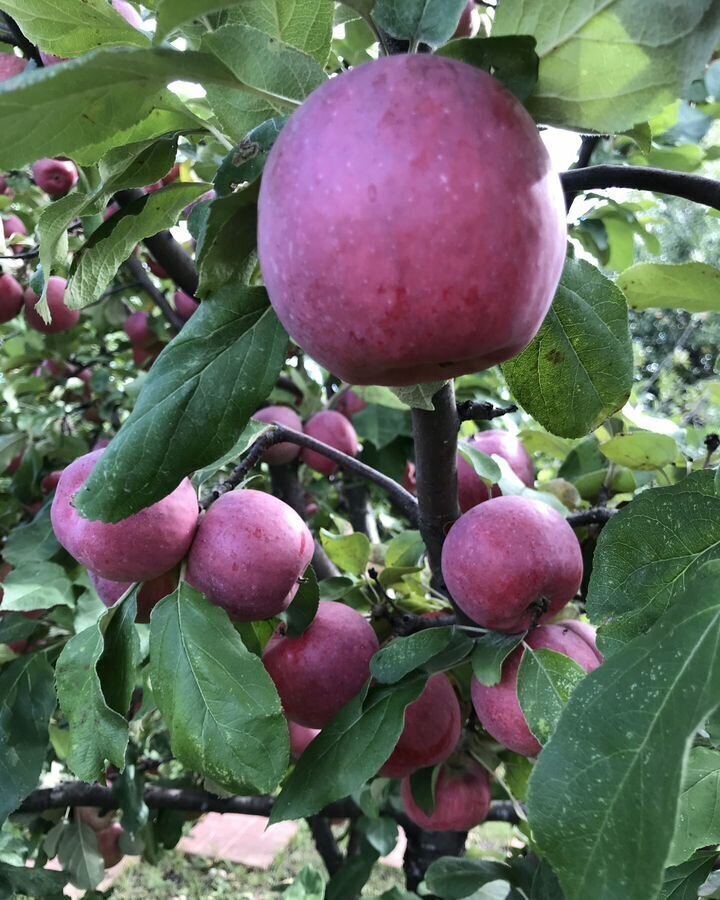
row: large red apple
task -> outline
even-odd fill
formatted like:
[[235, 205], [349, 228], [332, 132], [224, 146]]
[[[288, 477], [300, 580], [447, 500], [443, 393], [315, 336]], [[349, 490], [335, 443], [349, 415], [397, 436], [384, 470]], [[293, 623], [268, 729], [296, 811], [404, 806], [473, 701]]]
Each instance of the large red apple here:
[[187, 554], [197, 526], [198, 512], [197, 497], [190, 481], [186, 479], [167, 497], [114, 525], [82, 518], [74, 505], [75, 496], [84, 485], [105, 450], [100, 449], [81, 456], [65, 468], [58, 484], [51, 508], [51, 518], [56, 537], [69, 553], [89, 569], [102, 577], [113, 581], [146, 582], [167, 572], [179, 563]]
[[308, 728], [324, 728], [350, 700], [358, 694], [370, 675], [370, 660], [379, 648], [378, 639], [368, 621], [358, 612], [339, 602], [321, 601], [315, 619], [300, 637], [287, 637], [282, 626], [274, 633], [263, 654], [263, 662], [275, 684], [286, 714], [291, 720]]
[[[474, 708], [482, 725], [491, 736], [510, 749], [525, 756], [536, 756], [542, 747], [530, 730], [519, 703], [517, 687], [518, 672], [525, 649], [521, 645], [508, 657], [503, 666], [501, 681], [493, 686], [482, 685], [473, 675], [471, 689]], [[574, 660], [588, 673], [600, 666], [600, 661], [591, 647], [575, 633], [559, 625], [540, 626], [527, 636], [526, 642], [531, 649], [547, 649], [560, 653]]]
[[518, 633], [541, 621], [553, 618], [574, 596], [580, 587], [583, 571], [583, 562], [580, 546], [571, 527], [557, 511], [538, 501], [515, 496], [500, 496], [474, 507], [464, 514], [453, 524], [443, 545], [441, 562], [444, 579], [452, 598], [465, 614], [482, 627], [509, 633]]
[[[533, 487], [535, 478], [535, 471], [533, 463], [528, 453], [518, 438], [508, 432], [499, 430], [490, 430], [477, 433], [465, 443], [472, 448], [490, 456], [495, 454], [506, 460], [514, 472], [526, 486]], [[489, 486], [479, 477], [472, 466], [462, 455], [458, 454], [457, 462], [458, 484], [458, 494], [461, 511], [465, 512], [474, 506], [489, 499], [501, 495], [500, 489], [497, 485]]]
[[451, 683], [447, 676], [441, 673], [431, 676], [423, 692], [406, 710], [404, 727], [398, 742], [392, 754], [380, 771], [380, 776], [395, 778], [405, 777], [420, 769], [444, 762], [454, 751], [459, 741], [462, 725], [460, 705]]
[[491, 804], [491, 788], [489, 776], [484, 768], [477, 762], [470, 758], [463, 757], [458, 759], [452, 759], [441, 768], [435, 787], [435, 805], [431, 814], [425, 813], [414, 800], [409, 777], [404, 779], [401, 785], [401, 794], [407, 817], [420, 828], [431, 831], [467, 831], [486, 820]]
[[52, 276], [48, 279], [47, 294], [47, 300], [51, 316], [51, 323], [46, 323], [35, 309], [39, 298], [32, 289], [27, 288], [24, 294], [25, 318], [30, 328], [45, 334], [56, 334], [70, 330], [79, 322], [81, 315], [80, 310], [70, 309], [65, 305], [64, 299], [67, 283], [65, 279], [58, 276]]
[[270, 494], [253, 490], [239, 490], [227, 493], [216, 500], [201, 520], [188, 557], [187, 580], [210, 600], [225, 609], [232, 618], [241, 621], [252, 621], [272, 618], [287, 608], [298, 589], [300, 578], [310, 562], [314, 551], [313, 537], [302, 518], [288, 505]]
[[566, 242], [565, 207], [562, 189], [534, 122], [521, 104], [495, 78], [467, 64], [437, 56], [411, 54], [378, 59], [327, 81], [295, 112], [275, 143], [265, 167], [259, 199], [258, 249], [262, 272], [273, 306], [293, 340], [323, 366], [349, 383], [399, 385], [438, 381], [487, 368], [517, 355], [535, 336], [550, 305], [563, 267]]
[[[136, 622], [144, 624], [149, 623], [152, 611], [159, 602], [175, 590], [178, 582], [178, 569], [172, 570], [144, 583], [138, 592], [137, 601]], [[106, 607], [112, 607], [134, 582], [123, 582], [108, 580], [90, 571], [89, 575], [98, 595]]]

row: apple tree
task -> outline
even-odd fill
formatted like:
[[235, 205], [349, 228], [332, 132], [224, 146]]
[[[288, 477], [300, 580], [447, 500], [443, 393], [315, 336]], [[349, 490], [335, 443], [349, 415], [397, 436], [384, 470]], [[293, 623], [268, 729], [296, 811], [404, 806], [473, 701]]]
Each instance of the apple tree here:
[[[0, 896], [60, 897], [67, 882], [92, 892], [125, 853], [155, 862], [197, 815], [213, 810], [308, 822], [320, 859], [297, 876], [288, 897], [360, 897], [376, 863], [405, 831], [404, 886], [385, 892], [384, 900], [498, 898], [517, 900], [642, 900], [720, 896], [720, 654], [720, 501], [717, 346], [720, 126], [720, 7], [715, 0], [664, 2], [393, 0], [0, 0], [0, 499]], [[483, 853], [474, 839], [493, 820], [513, 827], [503, 852]]]

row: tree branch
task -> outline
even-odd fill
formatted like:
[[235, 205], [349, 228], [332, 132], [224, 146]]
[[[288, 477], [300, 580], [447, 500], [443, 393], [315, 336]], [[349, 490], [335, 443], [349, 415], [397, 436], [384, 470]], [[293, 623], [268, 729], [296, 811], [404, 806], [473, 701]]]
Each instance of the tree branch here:
[[680, 197], [720, 210], [720, 182], [702, 176], [650, 167], [617, 165], [599, 165], [574, 169], [561, 173], [561, 181], [566, 194], [575, 192], [616, 187], [651, 191]]
[[514, 403], [505, 407], [497, 407], [488, 402], [468, 401], [457, 404], [457, 410], [459, 421], [488, 421], [508, 414], [517, 411], [518, 408]]
[[433, 575], [433, 586], [441, 590], [444, 586], [440, 563], [442, 546], [448, 529], [460, 515], [457, 486], [457, 443], [459, 423], [452, 381], [448, 383], [433, 396], [434, 410], [430, 411], [413, 408], [411, 412], [414, 436], [419, 520], [419, 528], [427, 549], [429, 565]]
[[[168, 275], [182, 290], [191, 295], [195, 295], [198, 285], [198, 273], [193, 259], [173, 237], [169, 231], [165, 230], [149, 238], [146, 238], [143, 242], [154, 258], [166, 271]], [[133, 201], [143, 196], [142, 190], [126, 190], [118, 192], [115, 196], [116, 202], [123, 208]]]
[[317, 851], [321, 857], [330, 876], [334, 875], [341, 867], [345, 860], [343, 854], [340, 850], [332, 832], [328, 819], [320, 814], [307, 819]]
[[[571, 167], [572, 170], [588, 167], [595, 149], [600, 141], [600, 135], [585, 135], [582, 139], [576, 162]], [[578, 195], [578, 192], [566, 192], [565, 200], [566, 202], [566, 209], [568, 213], [574, 201]]]
[[609, 521], [613, 516], [617, 514], [618, 510], [599, 507], [568, 516], [566, 520], [571, 527], [575, 528], [588, 525], [596, 524], [603, 525]]
[[32, 42], [27, 39], [14, 19], [8, 13], [3, 13], [3, 17], [10, 33], [14, 39], [15, 44], [21, 51], [26, 58], [35, 62], [39, 67], [43, 67], [44, 63], [38, 49]]
[[376, 484], [385, 490], [412, 524], [416, 524], [418, 512], [416, 498], [394, 480], [362, 462], [307, 435], [279, 425], [271, 425], [251, 446], [243, 461], [236, 467], [228, 478], [214, 489], [201, 503], [201, 507], [206, 509], [223, 494], [233, 489], [240, 484], [252, 468], [258, 463], [265, 451], [277, 443], [288, 442], [314, 451], [336, 462], [342, 469], [350, 471]]
[[127, 261], [127, 267], [135, 278], [139, 286], [148, 294], [158, 307], [169, 324], [175, 333], [179, 332], [184, 323], [182, 319], [170, 305], [163, 292], [158, 289], [147, 274], [141, 262], [137, 257], [133, 255]]

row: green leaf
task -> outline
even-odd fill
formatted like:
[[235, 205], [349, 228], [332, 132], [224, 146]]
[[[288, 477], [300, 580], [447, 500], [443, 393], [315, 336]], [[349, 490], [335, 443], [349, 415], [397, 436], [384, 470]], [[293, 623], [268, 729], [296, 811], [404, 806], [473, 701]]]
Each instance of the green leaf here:
[[537, 82], [539, 61], [535, 49], [535, 38], [519, 34], [510, 37], [466, 38], [452, 41], [438, 50], [439, 55], [459, 60], [479, 68], [491, 74], [499, 80], [519, 99], [524, 102], [532, 93]]
[[434, 410], [432, 399], [435, 394], [448, 382], [443, 381], [439, 382], [434, 382], [404, 387], [394, 387], [390, 389], [402, 403], [410, 407], [430, 411]]
[[699, 890], [713, 869], [718, 855], [715, 851], [706, 851], [679, 865], [666, 870], [662, 888], [657, 900], [697, 900]]
[[42, 609], [48, 609], [54, 606], [74, 606], [72, 586], [63, 567], [55, 563], [26, 561], [22, 562], [7, 575], [3, 582], [4, 595], [3, 600], [3, 611], [27, 612]]
[[[230, 71], [217, 59], [208, 54], [161, 49], [137, 50], [98, 51], [65, 63], [24, 73], [22, 79], [14, 79], [0, 84], [0, 115], [3, 125], [0, 135], [0, 168], [9, 169], [16, 168], [44, 156], [75, 155], [75, 151], [101, 143], [145, 119], [153, 105], [165, 94], [166, 85], [177, 79], [242, 88]], [[128, 142], [146, 139], [149, 134], [133, 134]], [[76, 115], [79, 108], [84, 114]]]
[[389, 686], [366, 688], [337, 715], [313, 741], [302, 755], [275, 802], [271, 817], [272, 822], [301, 818], [317, 813], [327, 804], [350, 795], [376, 773], [391, 755], [403, 729], [405, 708], [422, 694], [427, 676], [415, 672], [402, 682]]
[[264, 288], [227, 287], [204, 302], [154, 364], [131, 414], [99, 462], [76, 501], [83, 516], [116, 522], [163, 498], [175, 488], [184, 476], [210, 463], [232, 448], [246, 423], [271, 390], [286, 356], [287, 337], [268, 303]]
[[380, 854], [370, 842], [363, 835], [358, 843], [355, 853], [345, 860], [338, 870], [333, 874], [327, 886], [325, 894], [325, 900], [345, 900], [349, 897], [358, 897], [370, 877]]
[[300, 581], [300, 587], [284, 615], [284, 620], [286, 624], [286, 636], [291, 637], [300, 637], [312, 622], [317, 612], [319, 601], [319, 588], [317, 579], [313, 567], [309, 565]]
[[181, 583], [175, 593], [164, 599], [154, 610], [151, 619], [150, 653], [153, 696], [169, 730], [173, 754], [188, 768], [199, 772], [227, 790], [237, 793], [262, 793], [275, 789], [286, 771], [289, 754], [289, 742], [287, 726], [276, 690], [260, 659], [246, 649], [224, 611], [210, 603], [187, 584]]
[[175, 224], [186, 206], [205, 192], [209, 186], [201, 183], [176, 183], [162, 190], [151, 193], [132, 201], [119, 219], [114, 216], [97, 229], [74, 256], [65, 301], [70, 308], [79, 309], [97, 300], [112, 282], [123, 262], [128, 259], [139, 242]]
[[244, 183], [251, 184], [261, 176], [267, 158], [283, 127], [288, 120], [287, 115], [269, 119], [250, 131], [243, 139], [225, 158], [218, 169], [213, 183], [219, 197], [224, 197], [232, 194], [237, 186]]
[[451, 38], [457, 27], [461, 13], [466, 4], [463, 0], [376, 0], [372, 16], [380, 27], [394, 38], [409, 41], [412, 47], [422, 42], [434, 47], [443, 44]]
[[396, 535], [389, 543], [387, 547], [385, 561], [387, 566], [394, 567], [410, 567], [418, 565], [425, 553], [425, 546], [419, 531], [409, 530]]
[[135, 594], [131, 593], [120, 605], [105, 611], [95, 623], [72, 638], [65, 646], [57, 662], [56, 681], [59, 702], [70, 728], [70, 748], [66, 762], [72, 772], [84, 781], [92, 782], [104, 776], [107, 760], [122, 771], [125, 765], [125, 755], [128, 743], [128, 724], [125, 718], [134, 686], [138, 651], [138, 641], [134, 625], [136, 610]]
[[12, 897], [16, 894], [30, 897], [57, 898], [64, 897], [63, 890], [68, 881], [65, 873], [40, 868], [24, 866], [14, 866], [0, 861], [0, 896], [6, 896], [4, 892], [8, 891], [7, 897]]
[[364, 816], [358, 820], [358, 825], [368, 842], [378, 855], [385, 856], [390, 854], [397, 844], [398, 836], [398, 826], [396, 821], [388, 816], [382, 816], [371, 818]]
[[492, 686], [498, 683], [501, 679], [503, 663], [507, 657], [524, 639], [524, 634], [507, 635], [494, 632], [489, 632], [477, 638], [471, 661], [474, 675], [483, 685]]
[[[62, 869], [67, 872], [73, 884], [83, 890], [94, 890], [104, 878], [104, 863], [99, 851], [97, 835], [91, 827], [79, 820], [65, 821], [55, 826], [60, 832], [57, 839], [57, 857]], [[46, 852], [48, 840], [52, 831], [46, 840]]]
[[16, 641], [23, 640], [30, 636], [37, 627], [37, 621], [19, 614], [6, 613], [3, 609], [3, 614], [0, 618], [0, 644], [9, 644]]
[[238, 283], [244, 281], [244, 274], [248, 266], [248, 261], [256, 246], [257, 214], [257, 191], [247, 189], [226, 197], [218, 198], [210, 203], [198, 240], [197, 256], [200, 278], [197, 294], [201, 297], [205, 297], [219, 290], [228, 283]]
[[440, 766], [432, 766], [418, 770], [410, 775], [410, 783], [413, 800], [424, 813], [431, 815], [435, 807], [435, 796], [437, 781], [440, 771]]
[[382, 386], [373, 385], [369, 386], [353, 386], [351, 390], [369, 404], [375, 404], [397, 410], [402, 410], [406, 411], [410, 408], [396, 396], [392, 389]]
[[717, 813], [720, 803], [720, 752], [704, 747], [694, 747], [690, 752], [679, 807], [677, 823], [670, 853], [666, 864], [674, 866], [686, 861], [696, 850], [709, 845], [720, 843], [720, 818]]
[[276, 39], [294, 47], [313, 57], [321, 66], [327, 62], [331, 43], [335, 5], [329, 0], [296, 0], [290, 4], [281, 0], [236, 0], [228, 16], [228, 23], [251, 26]]
[[488, 485], [493, 485], [499, 483], [501, 476], [501, 471], [499, 466], [491, 457], [463, 441], [458, 444], [458, 451], [472, 467], [475, 472], [484, 483]]
[[720, 693], [720, 659], [717, 648], [720, 625], [720, 562], [701, 568], [679, 602], [646, 633], [638, 636], [582, 681], [571, 697], [554, 734], [541, 753], [530, 781], [529, 818], [538, 852], [551, 864], [570, 900], [607, 896], [608, 885], [626, 900], [646, 900], [659, 892], [674, 830], [690, 736], [717, 704]]
[[329, 557], [341, 570], [355, 575], [359, 575], [365, 572], [369, 561], [372, 547], [367, 536], [359, 532], [346, 535], [335, 535], [325, 529], [320, 529], [320, 536], [322, 544]]
[[678, 445], [672, 437], [651, 432], [635, 432], [620, 434], [601, 444], [600, 449], [604, 456], [611, 461], [631, 469], [648, 471], [660, 469], [672, 464], [676, 461], [680, 452]]
[[641, 310], [655, 308], [684, 309], [690, 312], [716, 312], [720, 310], [720, 270], [705, 263], [697, 262], [688, 262], [680, 264], [658, 263], [640, 263], [624, 271], [617, 280], [617, 284], [623, 291], [631, 308]]
[[4, 560], [14, 566], [18, 566], [26, 562], [37, 561], [46, 561], [52, 558], [60, 548], [52, 527], [49, 508], [44, 508], [31, 522], [22, 524], [11, 531], [3, 547], [2, 554]]
[[471, 900], [471, 895], [480, 888], [495, 881], [508, 878], [510, 874], [510, 868], [503, 863], [485, 860], [451, 857], [441, 857], [430, 864], [425, 875], [425, 885], [432, 894], [436, 894], [444, 900]]
[[398, 682], [411, 672], [423, 665], [447, 647], [454, 633], [453, 626], [424, 629], [406, 637], [397, 637], [375, 654], [371, 661], [371, 673], [380, 683], [391, 684]]
[[325, 894], [325, 882], [322, 873], [310, 865], [305, 865], [293, 882], [294, 883], [283, 892], [282, 897], [286, 900], [324, 900]]
[[0, 744], [4, 749], [0, 756], [0, 823], [4, 822], [7, 817], [37, 785], [45, 760], [48, 741], [48, 724], [50, 716], [55, 708], [55, 696], [52, 670], [43, 653], [26, 655], [4, 667], [0, 673]]
[[545, 744], [553, 733], [563, 711], [573, 691], [586, 675], [581, 666], [564, 654], [545, 649], [532, 650], [528, 648], [523, 655], [518, 673], [518, 697], [522, 711], [531, 731], [541, 744]]
[[621, 292], [597, 269], [585, 261], [568, 259], [552, 306], [536, 337], [520, 355], [503, 365], [503, 371], [513, 396], [546, 430], [564, 437], [580, 437], [593, 430], [627, 401], [632, 384], [633, 361], [626, 302]]
[[645, 631], [682, 596], [691, 577], [704, 562], [720, 558], [720, 499], [714, 491], [714, 472], [705, 470], [690, 475], [676, 485], [648, 490], [638, 495], [629, 505], [618, 512], [603, 529], [597, 544], [587, 598], [588, 615], [594, 624], [612, 623], [601, 628], [601, 639], [611, 635], [615, 641], [625, 641]]
[[15, 19], [25, 36], [43, 51], [62, 57], [77, 56], [96, 49], [102, 45], [107, 47], [128, 46], [148, 47], [149, 38], [132, 26], [104, 0], [3, 0], [3, 10]]
[[354, 415], [353, 424], [358, 434], [365, 442], [369, 442], [380, 451], [401, 435], [411, 435], [411, 423], [407, 408], [403, 410], [390, 408], [386, 406], [371, 405]]
[[536, 38], [540, 63], [538, 84], [528, 106], [535, 119], [548, 124], [603, 133], [614, 133], [630, 128], [658, 112], [681, 96], [694, 78], [700, 76], [720, 37], [720, 8], [706, 0], [689, 0], [673, 7], [673, 14], [655, 17], [649, 28], [648, 14], [652, 14], [654, 7], [631, 0], [620, 0], [610, 3], [593, 0], [576, 0], [570, 6], [563, 0], [503, 0], [495, 14], [493, 36], [529, 34]]
[[243, 25], [228, 25], [204, 36], [203, 47], [221, 60], [247, 89], [245, 93], [223, 87], [207, 86], [208, 101], [227, 133], [238, 142], [254, 127], [273, 117], [286, 114], [299, 105], [313, 91], [327, 79], [322, 67], [310, 56], [254, 28]]

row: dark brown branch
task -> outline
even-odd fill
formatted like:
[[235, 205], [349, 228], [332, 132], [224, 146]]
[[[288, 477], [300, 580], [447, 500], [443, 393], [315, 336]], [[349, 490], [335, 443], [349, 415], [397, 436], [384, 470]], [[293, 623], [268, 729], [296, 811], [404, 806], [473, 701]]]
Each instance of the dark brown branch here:
[[371, 543], [379, 543], [379, 536], [377, 526], [370, 501], [367, 483], [353, 479], [346, 479], [343, 485], [342, 494], [347, 510], [348, 518], [355, 532], [363, 533], [370, 539]]
[[360, 461], [305, 434], [277, 425], [272, 425], [251, 446], [245, 458], [233, 471], [230, 476], [202, 501], [201, 506], [206, 509], [223, 494], [233, 489], [240, 484], [261, 458], [265, 451], [277, 443], [288, 442], [314, 451], [337, 463], [342, 469], [350, 471], [376, 484], [385, 490], [413, 525], [417, 520], [417, 502], [411, 494], [391, 478]]
[[[600, 135], [585, 135], [582, 139], [576, 162], [571, 166], [572, 170], [588, 167], [590, 163], [593, 153], [600, 141]], [[566, 192], [565, 198], [566, 204], [566, 209], [568, 213], [579, 192]]]
[[341, 852], [335, 839], [328, 819], [320, 814], [307, 819], [317, 851], [321, 857], [330, 876], [334, 875], [341, 867], [345, 861], [343, 853]]
[[572, 169], [561, 174], [561, 181], [566, 194], [576, 192], [617, 187], [649, 191], [676, 196], [716, 209], [720, 210], [720, 182], [702, 176], [650, 167], [617, 165], [599, 165], [582, 168]]
[[[266, 796], [234, 796], [222, 798], [203, 790], [191, 788], [150, 788], [145, 789], [144, 800], [150, 809], [169, 809], [192, 812], [244, 813], [250, 815], [269, 816], [273, 806], [273, 798]], [[80, 782], [66, 782], [54, 788], [34, 790], [16, 810], [17, 814], [39, 813], [51, 809], [62, 809], [79, 806], [90, 806], [108, 810], [119, 808], [120, 803], [112, 788]], [[356, 819], [363, 813], [351, 798], [347, 798], [328, 805], [318, 814], [329, 819]], [[488, 821], [517, 821], [510, 803], [502, 801], [493, 803]]]
[[599, 507], [582, 512], [573, 514], [567, 517], [566, 521], [574, 528], [588, 525], [597, 524], [603, 525], [609, 521], [618, 511], [618, 510]]
[[517, 411], [518, 407], [513, 404], [503, 407], [497, 407], [488, 402], [469, 401], [465, 401], [456, 405], [459, 421], [488, 421], [508, 414]]
[[27, 39], [13, 18], [8, 13], [3, 13], [3, 17], [8, 29], [14, 40], [15, 45], [18, 47], [26, 58], [33, 61], [40, 67], [44, 66], [43, 60], [37, 47]]
[[[198, 286], [198, 273], [193, 259], [173, 237], [169, 231], [162, 231], [143, 242], [159, 265], [163, 267], [173, 281], [183, 290], [187, 293], [194, 296]], [[117, 193], [114, 198], [120, 206], [124, 207], [133, 201], [143, 196], [143, 192], [139, 190], [125, 190]]]
[[407, 636], [423, 630], [435, 627], [449, 626], [457, 623], [457, 618], [455, 614], [450, 612], [431, 619], [415, 614], [404, 612], [391, 613], [389, 617], [393, 629], [393, 633], [399, 636]]
[[127, 262], [127, 266], [139, 285], [151, 298], [158, 307], [175, 333], [179, 332], [184, 324], [183, 320], [175, 311], [169, 303], [163, 292], [159, 290], [149, 277], [146, 272], [141, 262], [134, 254]]
[[428, 553], [428, 560], [433, 576], [433, 585], [440, 590], [444, 587], [440, 563], [442, 546], [448, 529], [460, 515], [457, 486], [457, 442], [459, 423], [452, 382], [448, 383], [431, 398], [435, 409], [430, 411], [413, 408], [411, 413], [414, 432], [418, 507], [419, 515], [419, 528]]

